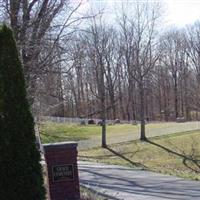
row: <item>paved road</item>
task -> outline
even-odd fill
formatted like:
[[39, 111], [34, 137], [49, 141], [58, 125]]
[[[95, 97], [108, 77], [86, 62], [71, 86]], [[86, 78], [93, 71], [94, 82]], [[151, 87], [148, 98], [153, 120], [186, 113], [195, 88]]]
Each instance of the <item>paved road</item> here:
[[137, 169], [130, 169], [130, 168], [113, 165], [99, 164], [81, 161], [79, 164], [79, 169], [80, 183], [85, 186], [97, 192], [105, 197], [105, 199], [114, 200], [200, 200], [200, 182], [196, 181], [187, 181], [180, 178], [169, 176]]
[[[198, 121], [193, 121], [195, 122], [190, 122], [180, 123], [172, 122], [162, 123], [160, 126], [156, 127], [146, 126], [146, 135], [147, 137], [151, 137], [165, 135], [174, 133], [183, 132], [187, 131], [196, 130], [200, 129], [200, 122]], [[140, 125], [137, 125], [137, 129], [133, 129], [133, 131], [132, 132], [124, 133], [117, 133], [115, 137], [112, 133], [110, 136], [108, 131], [107, 135], [107, 143], [109, 144], [113, 144], [117, 143], [130, 141], [139, 139], [140, 133], [139, 135], [140, 129]], [[79, 141], [78, 144], [79, 151], [80, 150], [96, 147], [100, 146], [101, 142], [101, 138], [100, 136], [96, 136], [88, 140]]]

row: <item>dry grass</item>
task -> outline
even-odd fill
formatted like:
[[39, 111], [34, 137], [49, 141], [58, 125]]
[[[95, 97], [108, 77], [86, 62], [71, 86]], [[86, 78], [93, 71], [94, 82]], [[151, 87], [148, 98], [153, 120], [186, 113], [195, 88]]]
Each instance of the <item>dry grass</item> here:
[[109, 146], [107, 149], [97, 148], [92, 149], [79, 152], [79, 160], [86, 160], [98, 162], [103, 162], [111, 164], [123, 165], [133, 167], [138, 167], [154, 171], [163, 173], [170, 174], [182, 177], [196, 180], [200, 180], [200, 131], [193, 131], [189, 132], [174, 134], [166, 136], [152, 138], [152, 139], [146, 142], [134, 141], [136, 142], [128, 142]]

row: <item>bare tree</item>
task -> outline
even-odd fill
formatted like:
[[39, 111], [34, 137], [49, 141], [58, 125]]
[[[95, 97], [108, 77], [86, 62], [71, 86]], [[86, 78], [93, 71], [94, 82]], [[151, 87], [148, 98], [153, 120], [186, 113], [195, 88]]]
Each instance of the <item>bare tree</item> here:
[[[91, 20], [91, 24], [84, 35], [87, 46], [87, 56], [89, 61], [88, 65], [90, 65], [88, 73], [90, 77], [88, 77], [90, 81], [90, 89], [97, 99], [98, 99], [99, 105], [100, 114], [102, 130], [102, 147], [106, 147], [106, 114], [108, 110], [112, 109], [114, 119], [116, 117], [115, 102], [116, 101], [115, 94], [115, 81], [116, 77], [115, 75], [116, 71], [114, 69], [115, 62], [113, 58], [114, 56], [114, 33], [113, 29], [105, 25], [100, 16], [99, 19], [95, 18]], [[108, 101], [108, 95], [110, 100]]]
[[[46, 0], [42, 1], [38, 0], [2, 0], [2, 5], [7, 12], [8, 20], [14, 32], [18, 47], [21, 53], [22, 60], [24, 65], [25, 76], [28, 88], [28, 93], [32, 104], [33, 103], [38, 82], [37, 80], [39, 75], [44, 74], [45, 70], [44, 69], [49, 66], [49, 63], [53, 61], [54, 52], [61, 38], [69, 36], [73, 31], [67, 29], [72, 25], [76, 25], [83, 17], [78, 16], [75, 18], [72, 17], [81, 5], [81, 2], [74, 6], [70, 5], [70, 0], [60, 0], [56, 1], [52, 0]], [[48, 42], [48, 53], [44, 48]], [[60, 23], [56, 20], [63, 21]]]
[[125, 48], [125, 55], [126, 65], [128, 70], [129, 82], [134, 80], [139, 88], [140, 104], [140, 111], [141, 131], [141, 135], [140, 140], [146, 140], [145, 131], [145, 109], [144, 111], [145, 105], [145, 81], [152, 71], [160, 55], [157, 51], [157, 42], [155, 38], [156, 28], [156, 23], [159, 17], [159, 8], [157, 5], [153, 5], [146, 3], [137, 3], [134, 10], [134, 14], [132, 17], [128, 17], [123, 11], [122, 20], [122, 25], [121, 25], [124, 38], [126, 43]]
[[190, 119], [189, 115], [188, 94], [188, 67], [189, 63], [187, 53], [187, 46], [184, 33], [178, 30], [172, 30], [167, 33], [166, 32], [163, 38], [162, 37], [163, 53], [162, 60], [167, 68], [168, 69], [173, 81], [173, 85], [174, 107], [174, 115], [175, 119], [182, 116], [183, 117], [185, 112], [187, 113], [185, 118]]

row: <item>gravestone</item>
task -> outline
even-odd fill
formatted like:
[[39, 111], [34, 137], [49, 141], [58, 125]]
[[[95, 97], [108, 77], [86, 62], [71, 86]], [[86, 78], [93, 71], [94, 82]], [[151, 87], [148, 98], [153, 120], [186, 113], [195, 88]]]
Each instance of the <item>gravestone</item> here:
[[89, 125], [94, 124], [95, 124], [95, 121], [93, 119], [89, 119], [88, 122]]
[[75, 142], [60, 142], [62, 143], [45, 144], [43, 145], [44, 149], [44, 154], [47, 165], [50, 195], [50, 199], [53, 200], [79, 200], [80, 198], [79, 179], [78, 175], [77, 158], [77, 143]]

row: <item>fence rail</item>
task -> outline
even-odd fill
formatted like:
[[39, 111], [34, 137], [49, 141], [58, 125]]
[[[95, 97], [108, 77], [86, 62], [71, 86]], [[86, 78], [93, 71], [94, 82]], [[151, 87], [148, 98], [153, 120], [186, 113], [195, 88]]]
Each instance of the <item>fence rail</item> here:
[[[98, 122], [101, 122], [101, 119], [93, 118], [70, 118], [62, 117], [46, 116], [38, 116], [40, 117], [36, 117], [35, 121], [40, 121], [47, 122], [45, 121], [60, 123], [72, 123], [79, 124], [83, 122], [85, 122], [87, 124], [89, 120], [93, 119], [95, 123], [98, 124]], [[120, 123], [129, 124], [138, 123], [135, 121], [130, 121], [124, 120], [120, 120]], [[114, 120], [106, 120], [107, 125], [108, 124], [112, 124], [116, 123], [116, 122], [118, 119]]]

